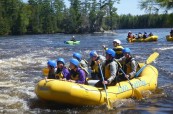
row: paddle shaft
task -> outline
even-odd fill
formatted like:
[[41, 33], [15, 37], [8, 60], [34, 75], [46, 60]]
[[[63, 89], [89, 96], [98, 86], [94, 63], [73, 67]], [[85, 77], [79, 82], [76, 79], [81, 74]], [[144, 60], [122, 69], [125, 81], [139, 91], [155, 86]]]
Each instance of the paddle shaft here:
[[[103, 73], [101, 67], [99, 63], [98, 66], [99, 64], [100, 73], [101, 71], [102, 80], [104, 81]], [[107, 90], [106, 89], [106, 85], [103, 83], [106, 95], [107, 101], [108, 99]]]
[[139, 75], [147, 65], [146, 63], [135, 75], [134, 77], [138, 77]]
[[126, 75], [124, 71], [123, 72], [122, 68], [120, 68], [121, 71], [128, 80], [128, 81], [134, 90], [133, 86], [128, 77], [126, 77]]

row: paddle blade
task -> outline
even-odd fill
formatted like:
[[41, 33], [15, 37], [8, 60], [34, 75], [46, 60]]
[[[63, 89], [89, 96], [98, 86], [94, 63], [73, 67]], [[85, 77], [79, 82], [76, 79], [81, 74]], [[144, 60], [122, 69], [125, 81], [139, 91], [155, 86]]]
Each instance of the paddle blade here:
[[42, 69], [42, 73], [44, 76], [48, 76], [49, 70], [48, 68], [44, 68]]
[[153, 62], [159, 55], [159, 53], [155, 52], [154, 53], [150, 55], [146, 61], [146, 64], [149, 64]]
[[112, 102], [111, 103], [110, 99], [107, 98], [107, 102], [106, 100], [108, 110], [112, 110], [113, 109]]
[[135, 98], [139, 100], [143, 98], [142, 95], [138, 90], [134, 89], [134, 96], [137, 97]]

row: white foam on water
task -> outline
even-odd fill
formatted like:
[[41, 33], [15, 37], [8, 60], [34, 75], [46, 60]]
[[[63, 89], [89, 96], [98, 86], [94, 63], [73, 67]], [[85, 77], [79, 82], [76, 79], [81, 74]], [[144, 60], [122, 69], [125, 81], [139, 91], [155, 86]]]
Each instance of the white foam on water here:
[[154, 50], [161, 50], [161, 51], [173, 49], [173, 45], [172, 47], [166, 47], [158, 48], [154, 48]]
[[9, 81], [4, 81], [6, 82], [2, 81], [4, 82], [0, 82], [0, 87], [14, 87], [15, 85], [11, 83], [13, 82]]
[[132, 107], [136, 106], [136, 104], [135, 100], [134, 100], [130, 98], [128, 99], [119, 99], [112, 103], [113, 107], [117, 108], [124, 107]]

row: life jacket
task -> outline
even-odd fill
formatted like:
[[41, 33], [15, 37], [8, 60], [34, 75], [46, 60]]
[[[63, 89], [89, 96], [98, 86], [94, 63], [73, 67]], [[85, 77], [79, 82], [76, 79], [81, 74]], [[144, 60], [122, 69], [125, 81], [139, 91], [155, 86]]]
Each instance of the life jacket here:
[[91, 70], [95, 71], [93, 72], [95, 73], [99, 73], [99, 67], [97, 61], [98, 59], [99, 61], [99, 56], [96, 61], [92, 61], [90, 67], [91, 65]]
[[76, 81], [79, 80], [79, 76], [80, 70], [83, 70], [79, 68], [79, 69], [76, 70], [78, 71], [71, 70], [70, 73], [71, 74], [70, 77], [71, 79]]
[[117, 54], [122, 54], [123, 47], [119, 45], [119, 46], [114, 47], [113, 49], [116, 53]]
[[116, 57], [114, 58], [118, 59], [122, 57], [123, 57], [123, 51], [122, 53], [123, 47], [121, 46], [117, 46], [112, 49], [116, 52]]
[[110, 78], [111, 73], [110, 72], [110, 63], [104, 66], [104, 75], [106, 79]]
[[[106, 62], [103, 66], [104, 75], [105, 79], [106, 79], [110, 78], [111, 74], [110, 69], [110, 63], [114, 61], [114, 62], [118, 63], [116, 64], [121, 64], [117, 62], [119, 61], [114, 60], [112, 61], [111, 61], [107, 63]], [[118, 70], [117, 68], [116, 76], [120, 73], [118, 72], [120, 67], [119, 65], [118, 65]]]
[[[131, 59], [126, 59], [125, 63], [123, 63], [123, 69], [126, 74], [129, 74], [131, 71], [132, 73], [131, 62], [136, 59], [133, 57], [129, 58]], [[140, 67], [139, 64], [137, 63], [139, 62], [136, 62], [137, 68], [136, 72], [137, 71], [141, 68]]]
[[63, 69], [59, 69], [59, 67], [56, 72], [55, 77], [58, 79], [63, 79], [64, 77], [63, 73]]

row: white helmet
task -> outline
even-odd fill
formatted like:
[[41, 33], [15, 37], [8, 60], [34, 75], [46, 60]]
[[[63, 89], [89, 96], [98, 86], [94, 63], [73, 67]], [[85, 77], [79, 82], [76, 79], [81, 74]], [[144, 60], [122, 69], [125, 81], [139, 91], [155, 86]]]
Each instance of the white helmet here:
[[118, 39], [114, 39], [113, 42], [115, 42], [119, 44], [120, 45], [121, 45], [121, 41]]

